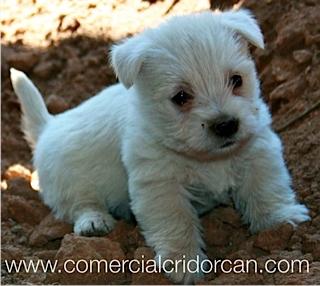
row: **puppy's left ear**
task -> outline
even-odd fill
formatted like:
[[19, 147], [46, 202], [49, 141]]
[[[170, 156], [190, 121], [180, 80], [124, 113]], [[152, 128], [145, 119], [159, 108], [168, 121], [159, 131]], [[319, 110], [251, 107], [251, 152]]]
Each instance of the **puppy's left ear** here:
[[230, 28], [240, 35], [246, 40], [253, 45], [259, 48], [264, 49], [264, 42], [262, 33], [254, 16], [247, 10], [241, 9], [242, 10], [235, 11], [229, 10], [231, 11], [224, 12], [220, 14], [221, 20], [224, 25]]
[[140, 71], [145, 57], [145, 51], [148, 45], [147, 41], [142, 38], [144, 37], [140, 35], [128, 39], [119, 44], [112, 47], [111, 54], [111, 63], [116, 74], [120, 81], [126, 88], [130, 88], [132, 86]]

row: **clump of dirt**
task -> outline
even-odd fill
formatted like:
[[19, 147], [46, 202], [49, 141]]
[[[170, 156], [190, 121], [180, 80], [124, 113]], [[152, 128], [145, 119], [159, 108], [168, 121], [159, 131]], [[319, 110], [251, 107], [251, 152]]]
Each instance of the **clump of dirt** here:
[[[20, 131], [20, 107], [9, 80], [9, 68], [14, 67], [26, 72], [39, 87], [51, 112], [58, 113], [73, 107], [108, 85], [115, 83], [116, 79], [108, 64], [107, 53], [111, 43], [140, 31], [145, 27], [154, 26], [170, 15], [206, 9], [222, 7], [235, 4], [239, 1], [142, 1], [138, 0], [88, 1], [32, 1], [22, 0], [13, 5], [8, 1], [1, 2], [2, 70], [2, 139], [1, 224], [2, 284], [48, 284], [53, 283], [72, 284], [164, 284], [171, 283], [161, 274], [126, 273], [122, 274], [81, 274], [30, 272], [23, 271], [10, 273], [3, 261], [16, 259], [53, 261], [58, 258], [60, 264], [67, 259], [140, 259], [142, 255], [151, 259], [154, 253], [146, 245], [136, 225], [120, 221], [109, 235], [99, 238], [87, 238], [74, 236], [71, 225], [55, 220], [29, 184], [34, 179], [32, 175], [31, 152]], [[319, 110], [320, 92], [320, 38], [319, 23], [320, 3], [316, 0], [288, 1], [259, 1], [247, 0], [242, 4], [253, 11], [261, 25], [265, 36], [266, 50], [252, 50], [261, 79], [263, 95], [273, 113], [274, 127], [281, 131], [286, 158], [298, 198], [310, 209], [311, 221], [301, 224], [296, 230], [287, 224], [252, 236], [232, 206], [219, 207], [203, 218], [205, 240], [208, 247], [207, 252], [210, 259], [256, 259], [261, 267], [267, 259], [307, 259], [310, 264], [310, 272], [281, 274], [278, 270], [272, 274], [262, 273], [236, 274], [212, 273], [205, 276], [200, 284], [317, 284], [320, 280], [320, 194], [319, 190], [320, 176], [320, 114]]]

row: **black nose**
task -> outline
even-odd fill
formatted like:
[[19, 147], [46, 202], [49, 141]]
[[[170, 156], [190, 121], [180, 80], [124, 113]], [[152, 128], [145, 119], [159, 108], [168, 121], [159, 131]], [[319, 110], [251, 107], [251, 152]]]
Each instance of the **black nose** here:
[[210, 128], [214, 133], [215, 134], [220, 137], [230, 137], [236, 133], [238, 131], [239, 127], [239, 120], [234, 118], [230, 118], [228, 119], [224, 119], [216, 120], [210, 127]]

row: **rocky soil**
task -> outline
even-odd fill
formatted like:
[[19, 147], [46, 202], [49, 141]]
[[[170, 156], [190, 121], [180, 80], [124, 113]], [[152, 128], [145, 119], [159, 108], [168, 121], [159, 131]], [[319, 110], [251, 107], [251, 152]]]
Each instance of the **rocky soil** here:
[[[113, 42], [141, 31], [144, 27], [153, 26], [171, 15], [210, 8], [210, 1], [156, 1], [125, 0], [51, 1], [1, 1], [1, 35], [2, 39], [1, 68], [2, 133], [1, 204], [1, 255], [2, 263], [1, 276], [3, 284], [163, 284], [170, 283], [162, 274], [125, 273], [121, 274], [69, 274], [64, 272], [51, 274], [41, 272], [33, 273], [10, 273], [4, 264], [4, 260], [21, 259], [37, 261], [58, 259], [60, 264], [67, 259], [128, 259], [154, 256], [145, 243], [137, 225], [119, 221], [113, 231], [105, 237], [94, 237], [88, 238], [75, 236], [70, 225], [54, 219], [39, 198], [31, 161], [31, 151], [24, 140], [20, 128], [20, 107], [9, 80], [9, 66], [25, 71], [39, 87], [43, 93], [49, 109], [52, 113], [58, 113], [78, 104], [106, 86], [117, 82], [107, 62], [107, 50]], [[266, 49], [262, 51], [253, 49], [262, 83], [263, 94], [273, 113], [275, 129], [279, 131], [285, 145], [285, 157], [293, 178], [293, 184], [299, 200], [308, 206], [312, 220], [302, 224], [296, 230], [287, 224], [252, 236], [232, 206], [221, 206], [203, 218], [204, 232], [209, 259], [256, 259], [262, 266], [265, 259], [307, 259], [310, 263], [310, 272], [283, 274], [277, 271], [273, 274], [261, 273], [237, 274], [214, 273], [206, 275], [199, 284], [320, 284], [320, 110], [319, 106], [320, 96], [320, 35], [319, 24], [320, 4], [318, 0], [282, 1], [267, 0], [257, 1], [246, 0], [242, 6], [252, 9], [261, 24], [265, 37]], [[239, 1], [211, 1], [211, 8], [231, 6]]]

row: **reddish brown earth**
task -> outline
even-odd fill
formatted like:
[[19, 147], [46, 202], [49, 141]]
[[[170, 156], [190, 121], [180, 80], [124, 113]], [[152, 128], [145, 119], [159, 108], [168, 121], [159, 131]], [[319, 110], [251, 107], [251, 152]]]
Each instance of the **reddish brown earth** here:
[[[86, 238], [74, 236], [70, 225], [55, 220], [30, 185], [32, 168], [30, 150], [23, 138], [19, 127], [20, 117], [20, 107], [9, 80], [9, 66], [24, 70], [40, 88], [52, 113], [58, 113], [78, 104], [106, 86], [117, 82], [107, 62], [107, 51], [111, 44], [121, 38], [135, 33], [147, 26], [155, 25], [165, 18], [181, 12], [188, 12], [209, 8], [209, 1], [179, 1], [171, 8], [172, 1], [130, 1], [126, 0], [100, 1], [95, 0], [85, 1], [32, 1], [1, 1], [2, 67], [2, 88], [1, 92], [2, 110], [2, 177], [1, 186], [2, 266], [1, 275], [3, 284], [163, 284], [170, 282], [161, 274], [77, 274], [57, 273], [53, 274], [20, 272], [10, 274], [4, 264], [4, 259], [47, 260], [58, 259], [60, 264], [67, 259], [128, 259], [154, 256], [152, 251], [146, 246], [137, 226], [120, 221], [108, 236], [97, 238]], [[231, 206], [219, 207], [203, 218], [204, 230], [208, 256], [212, 259], [257, 259], [260, 266], [268, 259], [307, 259], [310, 263], [310, 272], [282, 274], [278, 272], [271, 274], [264, 273], [234, 274], [214, 273], [206, 275], [200, 284], [320, 284], [320, 278], [320, 115], [319, 104], [304, 116], [298, 117], [320, 100], [320, 35], [319, 24], [320, 4], [318, 0], [284, 1], [265, 0], [244, 2], [243, 6], [252, 9], [261, 24], [265, 36], [266, 46], [264, 51], [253, 50], [262, 82], [263, 95], [272, 110], [275, 128], [279, 130], [285, 146], [285, 157], [293, 178], [293, 184], [299, 200], [308, 206], [312, 220], [302, 224], [294, 230], [288, 224], [252, 236]], [[211, 1], [212, 8], [232, 5], [238, 1]], [[292, 124], [285, 126], [292, 119]]]

